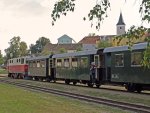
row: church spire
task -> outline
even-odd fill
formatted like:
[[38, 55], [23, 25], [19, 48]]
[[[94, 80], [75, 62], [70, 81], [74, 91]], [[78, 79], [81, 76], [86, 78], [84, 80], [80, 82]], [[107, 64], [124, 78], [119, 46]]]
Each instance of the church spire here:
[[125, 25], [122, 14], [122, 12], [120, 12], [120, 15], [117, 25]]
[[116, 30], [117, 35], [121, 35], [125, 33], [125, 24], [123, 19], [122, 12], [120, 12], [120, 16], [117, 24], [116, 25], [116, 29], [117, 31]]

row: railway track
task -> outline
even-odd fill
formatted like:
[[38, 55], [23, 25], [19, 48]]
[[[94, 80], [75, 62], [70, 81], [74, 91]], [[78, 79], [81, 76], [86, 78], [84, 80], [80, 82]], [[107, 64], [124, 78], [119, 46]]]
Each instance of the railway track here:
[[76, 99], [83, 100], [88, 102], [92, 102], [93, 103], [106, 105], [119, 108], [126, 110], [133, 111], [139, 113], [150, 113], [150, 106], [147, 106], [134, 104], [123, 102], [116, 101], [108, 99], [100, 98], [91, 96], [87, 96], [79, 94], [72, 93], [70, 92], [62, 91], [50, 88], [41, 87], [29, 84], [14, 82], [15, 81], [1, 79], [0, 81], [1, 83], [5, 83], [13, 85], [20, 87], [21, 87], [32, 90], [37, 91], [39, 91], [47, 93], [55, 94], [68, 97]]

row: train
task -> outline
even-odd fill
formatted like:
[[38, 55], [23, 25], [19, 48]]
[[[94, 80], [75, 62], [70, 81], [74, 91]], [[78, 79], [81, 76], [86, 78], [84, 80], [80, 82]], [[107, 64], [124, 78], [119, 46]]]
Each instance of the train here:
[[[66, 85], [71, 83], [75, 85], [78, 83], [86, 84], [90, 87], [97, 86], [95, 87], [100, 87], [100, 85], [109, 84], [121, 85], [125, 86], [126, 90], [132, 92], [136, 92], [134, 91], [140, 92], [145, 89], [150, 89], [150, 69], [146, 68], [141, 65], [141, 62], [143, 57], [143, 53], [147, 46], [147, 42], [142, 43], [134, 44], [131, 51], [128, 46], [124, 46], [110, 47], [98, 49], [82, 51], [75, 52], [69, 53], [55, 54], [51, 54], [46, 56], [30, 57], [21, 57], [17, 58], [9, 59], [7, 64], [8, 66], [8, 77], [17, 78], [29, 78], [35, 80], [45, 80], [49, 82], [52, 81], [56, 82], [57, 80], [61, 80], [65, 81]], [[94, 66], [95, 71], [94, 78], [91, 77], [91, 72], [90, 68], [92, 63], [94, 63], [95, 67]]]

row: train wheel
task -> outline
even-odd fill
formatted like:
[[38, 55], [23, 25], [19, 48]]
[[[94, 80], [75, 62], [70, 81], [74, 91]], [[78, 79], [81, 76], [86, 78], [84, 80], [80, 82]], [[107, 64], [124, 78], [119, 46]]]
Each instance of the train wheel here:
[[96, 87], [99, 88], [100, 86], [100, 84], [96, 84]]
[[92, 83], [88, 83], [89, 88], [90, 87], [93, 87], [93, 84]]
[[133, 84], [127, 84], [126, 89], [127, 87], [127, 91], [132, 92], [136, 91], [135, 90], [135, 85]]
[[70, 80], [65, 80], [66, 85], [67, 84], [70, 84]]
[[140, 85], [136, 85], [136, 91], [139, 93], [141, 93], [142, 89], [142, 86]]
[[73, 85], [76, 85], [78, 83], [75, 81], [74, 80]]

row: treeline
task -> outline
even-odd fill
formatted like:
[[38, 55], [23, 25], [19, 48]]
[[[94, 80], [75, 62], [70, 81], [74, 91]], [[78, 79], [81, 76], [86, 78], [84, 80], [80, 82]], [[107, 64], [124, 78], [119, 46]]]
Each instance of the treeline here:
[[8, 59], [13, 58], [24, 56], [32, 55], [36, 55], [36, 56], [41, 54], [42, 51], [44, 46], [48, 43], [50, 43], [50, 40], [48, 38], [44, 37], [40, 37], [35, 43], [36, 44], [30, 44], [29, 49], [26, 42], [20, 40], [22, 39], [18, 36], [17, 37], [13, 37], [10, 41], [9, 43], [9, 47], [3, 51], [5, 51], [5, 56], [2, 55], [1, 50], [0, 53], [0, 65], [5, 64]]

